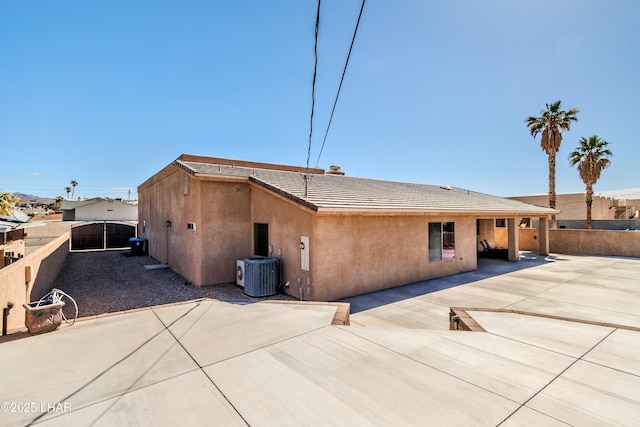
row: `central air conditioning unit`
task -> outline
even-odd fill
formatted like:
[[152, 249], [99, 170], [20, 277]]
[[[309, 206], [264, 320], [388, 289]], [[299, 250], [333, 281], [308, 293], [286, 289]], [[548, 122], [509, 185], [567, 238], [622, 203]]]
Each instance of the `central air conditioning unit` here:
[[237, 260], [236, 269], [236, 284], [242, 287], [246, 286], [245, 285], [244, 277], [245, 273], [244, 271], [245, 269], [245, 264], [244, 260]]
[[278, 290], [280, 263], [279, 258], [244, 258], [244, 293], [251, 297], [263, 297], [277, 294]]

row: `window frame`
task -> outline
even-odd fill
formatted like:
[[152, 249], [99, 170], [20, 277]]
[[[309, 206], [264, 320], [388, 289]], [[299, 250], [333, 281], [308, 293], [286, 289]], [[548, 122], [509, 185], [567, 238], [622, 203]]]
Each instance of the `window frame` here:
[[[431, 262], [451, 261], [456, 259], [455, 221], [441, 221], [437, 222], [428, 222], [428, 261]], [[445, 233], [449, 233], [448, 237]], [[446, 252], [450, 250], [450, 254]], [[433, 233], [439, 233], [436, 235]]]

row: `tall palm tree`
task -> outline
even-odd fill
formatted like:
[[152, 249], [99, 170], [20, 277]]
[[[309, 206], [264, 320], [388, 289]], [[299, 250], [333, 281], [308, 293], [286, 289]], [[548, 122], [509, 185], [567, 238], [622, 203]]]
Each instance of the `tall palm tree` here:
[[[542, 134], [541, 139], [541, 146], [544, 152], [548, 155], [549, 173], [549, 207], [555, 210], [556, 206], [555, 177], [556, 153], [559, 151], [562, 139], [562, 132], [570, 130], [571, 122], [577, 121], [577, 113], [580, 111], [576, 108], [566, 111], [561, 110], [561, 100], [546, 105], [546, 110], [541, 110], [539, 117], [528, 116], [525, 120], [526, 124], [529, 128], [531, 135], [535, 138], [539, 132]], [[556, 217], [552, 214], [552, 227], [556, 229]]]
[[75, 188], [78, 184], [78, 182], [74, 180], [71, 180], [70, 184], [72, 187], [72, 191], [71, 198], [75, 197], [74, 196]]
[[588, 138], [582, 137], [578, 146], [569, 156], [569, 160], [570, 166], [578, 165], [577, 168], [580, 176], [586, 186], [587, 224], [587, 229], [592, 229], [592, 211], [593, 186], [597, 181], [601, 174], [602, 170], [609, 166], [611, 162], [609, 157], [612, 157], [612, 152], [606, 148], [611, 142], [600, 139], [596, 134]]
[[71, 187], [65, 187], [65, 190], [67, 194], [67, 199], [69, 199], [69, 196], [72, 190]]

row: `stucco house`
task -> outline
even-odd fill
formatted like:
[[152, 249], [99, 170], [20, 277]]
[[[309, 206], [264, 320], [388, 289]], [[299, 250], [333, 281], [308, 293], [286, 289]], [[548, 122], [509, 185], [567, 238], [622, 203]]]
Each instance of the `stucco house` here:
[[26, 255], [25, 242], [27, 228], [42, 227], [43, 223], [35, 221], [31, 222], [29, 218], [24, 214], [15, 214], [11, 216], [4, 216], [0, 215], [0, 269], [22, 258]]
[[136, 205], [123, 202], [122, 200], [109, 199], [98, 197], [84, 200], [64, 200], [61, 206], [63, 221], [137, 221], [138, 217], [138, 209]]
[[[640, 188], [631, 188], [629, 189], [596, 192], [593, 196], [591, 213], [593, 221], [638, 220], [640, 205]], [[583, 227], [586, 227], [586, 193], [562, 193], [556, 195], [556, 209], [561, 212], [556, 216], [560, 228], [573, 228], [579, 220], [584, 222]], [[510, 199], [541, 206], [548, 206], [548, 195], [515, 196]]]
[[[506, 219], [509, 226], [508, 260], [518, 261], [518, 222], [523, 217], [542, 219], [544, 225], [554, 210], [453, 187], [368, 179], [346, 176], [335, 166], [328, 173], [323, 170], [189, 155], [184, 154], [139, 186], [139, 236], [148, 240], [148, 254], [199, 286], [236, 282], [236, 259], [255, 256], [272, 256], [281, 259], [283, 292], [304, 300], [327, 301], [476, 269], [481, 240], [492, 243], [496, 218]], [[540, 228], [540, 253], [548, 255], [548, 228]]]

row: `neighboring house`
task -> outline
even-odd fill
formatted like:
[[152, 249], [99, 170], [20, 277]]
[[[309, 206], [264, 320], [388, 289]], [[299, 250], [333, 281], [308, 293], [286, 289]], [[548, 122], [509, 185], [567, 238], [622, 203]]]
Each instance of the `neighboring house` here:
[[[595, 192], [593, 196], [592, 209], [592, 220], [619, 220], [638, 219], [638, 211], [640, 208], [640, 188], [614, 191], [599, 192]], [[586, 220], [586, 194], [584, 193], [568, 193], [556, 195], [556, 209], [561, 212], [557, 215], [557, 220]], [[548, 195], [535, 195], [531, 196], [521, 196], [509, 197], [509, 199], [515, 200], [540, 206], [548, 206]]]
[[[337, 166], [327, 173], [320, 169], [311, 169], [305, 186], [305, 168], [187, 155], [183, 155], [139, 186], [139, 237], [147, 238], [149, 255], [164, 263], [193, 283], [200, 286], [236, 282], [236, 260], [253, 256], [273, 256], [281, 259], [282, 277], [286, 293], [305, 300], [331, 300], [476, 269], [481, 240], [492, 242], [496, 218], [505, 218], [509, 226], [509, 260], [518, 261], [518, 224], [522, 217], [541, 219], [544, 225], [554, 210], [457, 188], [342, 176]], [[548, 255], [548, 228], [540, 229], [540, 253]]]
[[94, 198], [83, 200], [64, 200], [61, 207], [63, 221], [137, 221], [138, 217], [138, 209], [136, 205], [126, 203], [120, 200], [107, 199], [103, 198]]
[[0, 216], [0, 269], [24, 257], [26, 253], [25, 242], [26, 234], [25, 229], [32, 227], [42, 226], [42, 224], [37, 222], [30, 222], [27, 216]]

